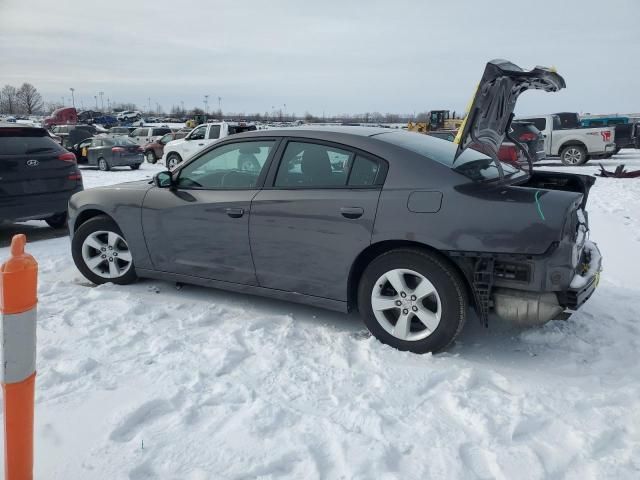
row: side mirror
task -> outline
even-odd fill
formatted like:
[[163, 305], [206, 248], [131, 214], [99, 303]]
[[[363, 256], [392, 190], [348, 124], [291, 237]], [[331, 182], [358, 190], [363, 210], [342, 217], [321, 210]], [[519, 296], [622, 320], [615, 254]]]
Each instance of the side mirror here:
[[154, 184], [159, 188], [173, 188], [174, 184], [173, 178], [171, 172], [167, 171], [161, 171], [154, 176]]

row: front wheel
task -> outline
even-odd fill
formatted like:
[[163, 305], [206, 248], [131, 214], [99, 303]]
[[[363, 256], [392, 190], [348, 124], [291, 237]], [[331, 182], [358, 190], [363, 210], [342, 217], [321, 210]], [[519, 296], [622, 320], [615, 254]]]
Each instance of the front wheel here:
[[366, 269], [360, 282], [358, 293], [358, 306], [365, 325], [378, 340], [395, 348], [416, 353], [436, 352], [445, 349], [453, 342], [465, 323], [468, 303], [464, 282], [456, 270], [444, 259], [437, 255], [421, 250], [406, 249], [390, 251], [373, 260]]
[[117, 224], [107, 216], [96, 216], [79, 226], [73, 237], [72, 244], [72, 256], [75, 264], [80, 271], [87, 279], [96, 284], [111, 282], [118, 284], [128, 284], [134, 282], [137, 278], [130, 249], [128, 244]]
[[145, 155], [146, 161], [151, 164], [155, 164], [157, 161], [157, 160], [153, 151], [151, 150], [149, 151], [147, 151]]
[[560, 155], [561, 160], [563, 164], [570, 166], [577, 166], [582, 165], [587, 162], [588, 158], [586, 149], [584, 147], [577, 145], [573, 145], [563, 148], [563, 149]]
[[171, 170], [172, 169], [176, 167], [182, 160], [179, 154], [175, 153], [170, 153], [167, 158], [166, 163], [166, 167]]

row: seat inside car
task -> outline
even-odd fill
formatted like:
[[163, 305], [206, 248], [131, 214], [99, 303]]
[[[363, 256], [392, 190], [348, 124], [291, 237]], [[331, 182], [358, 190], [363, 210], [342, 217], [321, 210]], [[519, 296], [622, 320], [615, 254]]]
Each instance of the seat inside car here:
[[331, 166], [331, 162], [327, 151], [324, 147], [317, 145], [306, 145], [301, 162], [302, 179], [303, 185], [314, 186], [326, 186], [339, 185], [343, 184], [343, 179], [333, 173]]

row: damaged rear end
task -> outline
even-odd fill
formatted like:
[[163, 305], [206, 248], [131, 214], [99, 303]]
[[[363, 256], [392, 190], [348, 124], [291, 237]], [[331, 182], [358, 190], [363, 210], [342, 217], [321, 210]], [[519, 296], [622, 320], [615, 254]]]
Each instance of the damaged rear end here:
[[[592, 294], [598, 283], [601, 266], [601, 256], [596, 244], [590, 241], [586, 205], [589, 191], [595, 180], [589, 176], [552, 172], [534, 172], [528, 150], [514, 138], [509, 138], [529, 159], [529, 175], [505, 175], [505, 166], [498, 158], [499, 149], [509, 132], [517, 98], [526, 90], [558, 91], [566, 86], [563, 78], [551, 68], [539, 67], [526, 71], [506, 60], [492, 60], [486, 67], [463, 124], [455, 140], [457, 147], [455, 161], [463, 164], [465, 150], [473, 149], [482, 152], [491, 158], [500, 174], [499, 186], [478, 191], [475, 187], [469, 187], [480, 202], [491, 202], [490, 211], [506, 220], [513, 218], [513, 225], [522, 224], [523, 231], [511, 239], [520, 246], [521, 253], [479, 253], [473, 259], [466, 253], [457, 260], [466, 272], [472, 286], [477, 313], [486, 325], [490, 310], [505, 319], [524, 326], [541, 324], [556, 318], [565, 318], [583, 304]], [[466, 165], [459, 165], [456, 169], [463, 169]]]

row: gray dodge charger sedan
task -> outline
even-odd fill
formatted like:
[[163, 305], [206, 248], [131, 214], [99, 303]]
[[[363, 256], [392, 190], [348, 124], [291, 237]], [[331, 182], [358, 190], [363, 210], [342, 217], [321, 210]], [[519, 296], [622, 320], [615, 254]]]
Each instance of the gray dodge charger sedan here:
[[126, 284], [143, 277], [190, 283], [290, 300], [342, 311], [357, 310], [370, 331], [381, 341], [402, 350], [420, 353], [445, 349], [462, 329], [470, 305], [485, 324], [491, 312], [525, 326], [565, 317], [588, 299], [596, 287], [600, 270], [600, 254], [595, 244], [587, 240], [588, 224], [585, 208], [592, 177], [518, 169], [498, 161], [496, 153], [508, 129], [518, 94], [528, 89], [555, 91], [565, 86], [559, 74], [540, 67], [527, 72], [505, 61], [490, 61], [456, 143], [416, 133], [364, 127], [300, 128], [249, 132], [218, 141], [172, 171], [159, 173], [152, 182], [142, 181], [88, 190], [74, 195], [68, 206], [73, 258], [80, 271], [92, 282]]

